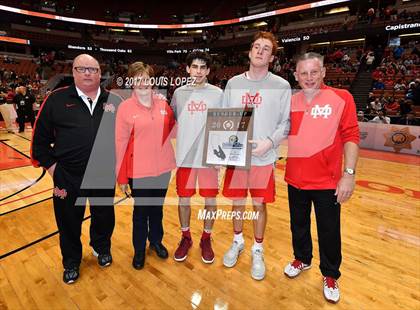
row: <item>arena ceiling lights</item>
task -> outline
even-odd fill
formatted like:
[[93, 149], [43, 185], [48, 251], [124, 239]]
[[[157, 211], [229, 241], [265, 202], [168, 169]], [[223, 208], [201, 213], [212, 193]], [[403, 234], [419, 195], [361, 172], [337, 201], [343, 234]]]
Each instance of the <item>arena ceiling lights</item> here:
[[99, 21], [77, 18], [73, 18], [50, 14], [32, 11], [1, 5], [0, 6], [0, 10], [24, 15], [70, 22], [108, 27], [132, 28], [139, 29], [172, 29], [195, 28], [201, 28], [234, 24], [246, 21], [254, 20], [298, 11], [331, 5], [341, 3], [348, 2], [351, 0], [326, 0], [322, 1], [318, 1], [310, 3], [271, 11], [233, 19], [210, 22], [202, 23], [180, 24], [141, 24], [123, 23]]

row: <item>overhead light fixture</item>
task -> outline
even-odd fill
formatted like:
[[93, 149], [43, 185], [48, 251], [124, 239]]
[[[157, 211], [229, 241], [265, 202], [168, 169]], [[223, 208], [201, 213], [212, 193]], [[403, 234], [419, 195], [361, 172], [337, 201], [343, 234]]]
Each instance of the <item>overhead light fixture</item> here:
[[267, 22], [261, 21], [263, 22], [255, 23], [256, 28], [257, 27], [266, 26], [268, 25]]
[[334, 43], [345, 43], [360, 42], [365, 41], [365, 38], [360, 38], [358, 39], [345, 40], [337, 41], [332, 42]]
[[340, 13], [347, 12], [349, 11], [349, 7], [347, 6], [343, 7], [340, 7], [331, 9], [325, 12], [326, 15], [328, 15]]
[[136, 29], [130, 29], [132, 30], [128, 30], [128, 32], [133, 33], [140, 33], [140, 30]]
[[310, 45], [312, 46], [317, 46], [324, 45], [328, 45], [332, 42], [327, 41], [329, 42], [324, 42], [314, 43]]
[[399, 35], [399, 37], [403, 37], [416, 36], [420, 36], [420, 33], [412, 33], [408, 34], [403, 34]]
[[114, 32], [126, 32], [124, 31], [126, 30], [122, 29], [111, 28], [110, 30]]

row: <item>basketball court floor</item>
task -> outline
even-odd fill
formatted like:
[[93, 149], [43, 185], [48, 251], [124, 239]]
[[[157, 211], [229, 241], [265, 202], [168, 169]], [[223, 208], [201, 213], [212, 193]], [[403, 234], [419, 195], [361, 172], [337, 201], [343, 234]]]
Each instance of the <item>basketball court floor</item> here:
[[[111, 267], [103, 269], [99, 267], [89, 248], [89, 208], [81, 231], [84, 249], [80, 280], [71, 286], [62, 283], [62, 269], [58, 235], [52, 207], [52, 181], [48, 174], [30, 165], [29, 156], [31, 133], [29, 129], [23, 134], [10, 134], [0, 130], [0, 309], [334, 309], [420, 309], [420, 157], [363, 150], [358, 165], [356, 189], [352, 199], [342, 206], [342, 244], [343, 260], [340, 279], [341, 301], [335, 305], [327, 303], [323, 296], [314, 215], [312, 214], [312, 233], [314, 241], [313, 268], [292, 280], [283, 275], [283, 268], [292, 257], [292, 251], [286, 188], [284, 180], [284, 159], [278, 162], [276, 172], [277, 203], [268, 206], [268, 222], [264, 243], [267, 272], [264, 281], [254, 281], [250, 275], [251, 261], [252, 225], [250, 221], [245, 222], [244, 230], [246, 250], [240, 257], [236, 267], [228, 269], [223, 266], [221, 258], [232, 242], [232, 225], [230, 220], [216, 221], [212, 236], [216, 259], [212, 266], [201, 262], [199, 242], [203, 222], [197, 219], [198, 210], [202, 207], [202, 199], [195, 197], [191, 225], [194, 244], [186, 261], [180, 264], [171, 258], [180, 239], [174, 179], [172, 179], [164, 210], [164, 242], [170, 253], [169, 260], [161, 260], [155, 254], [147, 253], [145, 269], [138, 271], [131, 267], [132, 256], [131, 233], [132, 200], [118, 191], [116, 211], [116, 225], [113, 237], [112, 251], [114, 262]], [[230, 210], [230, 202], [221, 196], [217, 202], [222, 210]]]

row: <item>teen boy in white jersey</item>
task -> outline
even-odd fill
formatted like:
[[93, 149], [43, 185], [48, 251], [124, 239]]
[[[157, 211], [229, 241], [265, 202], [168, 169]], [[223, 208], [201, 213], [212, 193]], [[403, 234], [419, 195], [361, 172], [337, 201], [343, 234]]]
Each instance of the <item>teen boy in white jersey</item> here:
[[[190, 53], [187, 57], [187, 71], [191, 77], [195, 79], [194, 85], [185, 85], [175, 90], [171, 103], [177, 119], [178, 125], [176, 148], [176, 160], [178, 169], [176, 177], [177, 191], [179, 198], [178, 210], [182, 233], [182, 237], [173, 259], [180, 262], [185, 260], [192, 245], [192, 240], [190, 230], [190, 220], [191, 214], [190, 201], [196, 190], [196, 185], [198, 181], [199, 193], [205, 200], [205, 212], [216, 212], [216, 197], [218, 193], [218, 172], [215, 168], [202, 166], [205, 128], [208, 108], [221, 108], [223, 93], [220, 88], [207, 83], [207, 77], [210, 71], [210, 56], [204, 52], [197, 51]], [[214, 260], [214, 253], [212, 249], [210, 238], [214, 220], [206, 218], [200, 244], [203, 262], [211, 264]]]
[[[254, 38], [249, 53], [250, 64], [249, 71], [234, 77], [229, 80], [225, 89], [223, 104], [225, 108], [252, 107], [254, 120], [252, 141], [248, 141], [253, 144], [251, 163], [251, 168], [247, 170], [231, 168], [227, 168], [226, 173], [223, 192], [224, 196], [233, 200], [232, 211], [244, 213], [246, 200], [249, 189], [252, 199], [254, 211], [258, 212], [258, 217], [254, 222], [254, 244], [251, 251], [252, 261], [251, 276], [256, 280], [262, 280], [265, 276], [265, 267], [263, 255], [263, 241], [267, 218], [266, 204], [275, 202], [274, 164], [277, 158], [277, 149], [282, 139], [287, 136], [289, 128], [289, 119], [291, 96], [291, 89], [289, 83], [280, 77], [269, 72], [269, 64], [273, 61], [277, 48], [277, 42], [273, 34], [268, 32], [258, 32]], [[223, 262], [226, 267], [233, 267], [236, 263], [239, 255], [244, 249], [244, 239], [242, 233], [243, 224], [242, 219], [233, 218], [234, 237], [233, 243], [229, 250], [224, 254]]]

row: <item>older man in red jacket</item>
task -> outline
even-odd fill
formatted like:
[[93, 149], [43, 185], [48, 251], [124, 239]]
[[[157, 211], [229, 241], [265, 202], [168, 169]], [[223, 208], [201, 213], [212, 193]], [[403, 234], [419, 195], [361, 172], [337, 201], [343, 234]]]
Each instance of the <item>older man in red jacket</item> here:
[[[322, 81], [325, 76], [325, 69], [322, 56], [315, 53], [306, 53], [298, 58], [295, 77], [303, 90], [292, 96], [291, 113], [291, 126], [288, 142], [288, 157], [286, 167], [285, 179], [288, 184], [289, 203], [291, 222], [292, 239], [295, 259], [285, 267], [284, 273], [291, 278], [298, 276], [302, 271], [311, 268], [312, 250], [312, 243], [310, 229], [310, 222], [311, 204], [314, 204], [317, 224], [320, 254], [320, 267], [324, 280], [324, 297], [331, 302], [339, 302], [339, 292], [337, 280], [340, 276], [339, 267], [341, 263], [340, 204], [348, 200], [352, 195], [355, 184], [355, 171], [358, 155], [359, 132], [355, 104], [352, 96], [348, 91], [325, 86]], [[341, 165], [344, 151], [344, 173]]]

